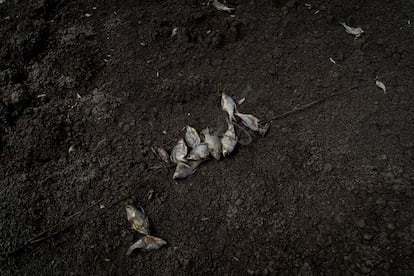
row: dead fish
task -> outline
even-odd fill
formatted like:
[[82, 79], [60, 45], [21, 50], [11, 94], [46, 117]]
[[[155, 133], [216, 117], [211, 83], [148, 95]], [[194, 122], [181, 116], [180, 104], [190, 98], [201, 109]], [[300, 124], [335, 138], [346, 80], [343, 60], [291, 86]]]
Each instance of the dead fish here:
[[190, 161], [187, 163], [181, 163], [183, 162], [178, 163], [175, 171], [173, 177], [173, 179], [183, 179], [188, 177], [195, 173], [197, 168], [204, 160], [199, 160], [195, 161]]
[[185, 140], [186, 141], [188, 146], [192, 149], [194, 149], [200, 144], [201, 140], [198, 133], [195, 129], [190, 126], [187, 125], [186, 127]]
[[385, 95], [387, 93], [386, 91], [386, 87], [384, 83], [380, 81], [376, 80], [376, 86], [382, 89]]
[[237, 111], [236, 103], [235, 102], [231, 97], [224, 93], [222, 93], [221, 104], [222, 110], [223, 110], [228, 113], [229, 117], [230, 121], [234, 120], [234, 112]]
[[261, 136], [265, 136], [270, 126], [270, 122], [266, 122], [268, 123], [262, 124], [259, 126], [259, 131], [258, 131]]
[[157, 147], [155, 150], [152, 146], [151, 149], [156, 156], [162, 161], [168, 164], [170, 161], [170, 157], [166, 150], [160, 147]]
[[224, 4], [219, 2], [216, 0], [214, 0], [212, 4], [217, 10], [230, 12], [231, 13], [234, 8], [230, 8], [225, 5]]
[[178, 141], [178, 142], [174, 148], [172, 149], [170, 158], [173, 163], [177, 164], [181, 162], [185, 162], [185, 158], [187, 154], [188, 150], [187, 146], [182, 138], [181, 137]]
[[221, 157], [222, 147], [220, 139], [217, 135], [212, 134], [211, 135], [208, 127], [201, 132], [204, 136], [204, 141], [208, 146], [209, 151], [212, 156], [217, 160], [220, 160]]
[[239, 117], [244, 125], [250, 129], [257, 132], [258, 130], [259, 132], [259, 126], [260, 120], [254, 116], [250, 114], [243, 114], [236, 112], [235, 115]]
[[149, 228], [150, 226], [148, 218], [145, 213], [143, 209], [141, 207], [141, 211], [130, 205], [126, 205], [126, 209], [127, 217], [128, 220], [131, 224], [133, 229], [144, 235], [149, 235], [150, 233]]
[[355, 39], [360, 37], [364, 32], [364, 30], [360, 27], [358, 27], [354, 28], [349, 26], [345, 23], [343, 22], [339, 22], [339, 24], [340, 24], [344, 27], [346, 32], [350, 34], [355, 36]]
[[228, 127], [222, 138], [221, 137], [222, 151], [223, 157], [225, 157], [231, 154], [234, 150], [237, 144], [237, 137], [235, 132], [234, 125], [230, 122], [228, 122]]
[[199, 160], [208, 158], [209, 154], [209, 152], [208, 145], [205, 143], [200, 143], [197, 147], [192, 150], [187, 157], [188, 160]]
[[149, 236], [149, 235], [143, 237], [136, 242], [132, 245], [131, 245], [127, 251], [126, 255], [128, 256], [136, 249], [138, 249], [142, 251], [151, 251], [159, 249], [167, 244], [167, 242], [160, 238], [153, 236]]

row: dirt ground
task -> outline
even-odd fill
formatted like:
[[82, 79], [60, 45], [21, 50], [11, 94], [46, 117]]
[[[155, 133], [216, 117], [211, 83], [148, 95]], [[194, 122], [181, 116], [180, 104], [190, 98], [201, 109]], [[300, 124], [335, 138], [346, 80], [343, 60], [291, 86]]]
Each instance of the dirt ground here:
[[[410, 1], [316, 1], [252, 1], [229, 0], [227, 4], [236, 9], [232, 14], [215, 9], [205, 1], [122, 1], [4, 0], [0, 6], [0, 155], [0, 275], [272, 275], [277, 274], [304, 275], [370, 274], [414, 275], [414, 269], [414, 43], [414, 7]], [[208, 161], [188, 180], [172, 181], [173, 168], [154, 169], [161, 164], [151, 151], [151, 145], [170, 149], [183, 134], [183, 126], [223, 128], [224, 114], [220, 109], [220, 96], [223, 91], [237, 99], [247, 98], [240, 109], [264, 120], [340, 91], [345, 93], [283, 119], [273, 121], [268, 134], [237, 150], [232, 156], [221, 161]], [[168, 241], [168, 246], [158, 251], [125, 255], [126, 250], [139, 236], [126, 221], [125, 204], [142, 206], [151, 219], [153, 233]], [[365, 32], [359, 40], [346, 33], [338, 21], [363, 28]], [[386, 95], [374, 84], [377, 77], [388, 87]], [[150, 201], [146, 193], [152, 188], [156, 192]]]

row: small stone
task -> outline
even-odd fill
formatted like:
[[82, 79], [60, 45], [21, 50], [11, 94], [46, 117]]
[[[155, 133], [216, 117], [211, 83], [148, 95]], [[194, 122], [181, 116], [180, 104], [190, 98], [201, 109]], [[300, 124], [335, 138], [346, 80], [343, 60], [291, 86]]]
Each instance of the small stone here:
[[379, 205], [384, 205], [386, 202], [384, 199], [380, 198], [379, 197], [376, 201], [376, 204]]
[[212, 39], [212, 46], [216, 48], [219, 48], [223, 46], [225, 41], [224, 40], [224, 35], [220, 33], [217, 33]]
[[333, 168], [331, 164], [327, 163], [324, 165], [324, 171], [329, 173], [330, 172], [331, 172]]
[[268, 69], [268, 73], [273, 76], [277, 74], [275, 70], [273, 68], [269, 68], [271, 69]]
[[391, 182], [394, 178], [394, 174], [391, 172], [386, 172], [384, 177], [387, 182]]
[[395, 230], [395, 226], [391, 223], [387, 223], [389, 224], [387, 225], [388, 229], [393, 230]]
[[365, 233], [363, 236], [364, 239], [370, 241], [368, 240], [372, 240], [373, 236], [372, 234]]
[[364, 228], [366, 226], [365, 221], [364, 219], [361, 219], [357, 221], [356, 225], [360, 228]]
[[366, 266], [362, 266], [361, 268], [361, 272], [365, 274], [367, 274], [372, 270], [370, 268]]

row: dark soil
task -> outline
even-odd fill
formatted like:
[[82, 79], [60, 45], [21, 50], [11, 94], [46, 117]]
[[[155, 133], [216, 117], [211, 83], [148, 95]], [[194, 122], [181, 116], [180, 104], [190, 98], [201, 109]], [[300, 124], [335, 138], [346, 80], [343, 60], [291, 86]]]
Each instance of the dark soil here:
[[[0, 255], [0, 275], [212, 275], [277, 274], [304, 275], [371, 274], [414, 275], [414, 31], [414, 7], [410, 1], [252, 1], [229, 0], [228, 5], [235, 8], [234, 16], [216, 10], [204, 1], [122, 1], [4, 0], [0, 9], [0, 251], [20, 251]], [[208, 161], [191, 179], [172, 181], [173, 168], [153, 169], [162, 163], [151, 153], [151, 145], [170, 149], [183, 133], [182, 128], [188, 124], [200, 129], [209, 126], [216, 129], [223, 127], [224, 115], [219, 106], [221, 93], [225, 92], [237, 99], [247, 97], [240, 110], [266, 119], [341, 91], [346, 93], [280, 120], [274, 120], [266, 137], [256, 137], [251, 144], [239, 148], [231, 157], [221, 161]], [[168, 241], [169, 245], [158, 251], [125, 255], [126, 249], [140, 237], [127, 222], [124, 206], [129, 203], [145, 209], [151, 220], [154, 234]], [[337, 21], [364, 28], [365, 34], [356, 41]], [[376, 76], [387, 85], [387, 95], [374, 85]], [[43, 239], [20, 247], [44, 231]], [[147, 193], [153, 187], [154, 199], [148, 200]], [[94, 203], [93, 207], [77, 213]]]

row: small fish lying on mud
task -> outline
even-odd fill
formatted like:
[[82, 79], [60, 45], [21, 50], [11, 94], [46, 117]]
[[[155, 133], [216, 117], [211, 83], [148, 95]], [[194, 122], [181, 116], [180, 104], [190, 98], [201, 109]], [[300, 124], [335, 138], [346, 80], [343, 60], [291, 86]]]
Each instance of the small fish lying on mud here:
[[[167, 163], [170, 162], [177, 164], [173, 175], [173, 180], [188, 178], [196, 172], [201, 163], [209, 159], [210, 155], [217, 160], [221, 160], [221, 157], [227, 157], [234, 151], [238, 144], [242, 145], [246, 145], [250, 143], [252, 139], [251, 132], [257, 132], [264, 137], [270, 126], [269, 122], [261, 122], [256, 116], [249, 114], [244, 114], [239, 112], [235, 100], [226, 93], [221, 93], [221, 109], [227, 113], [226, 119], [227, 125], [226, 130], [212, 132], [208, 126], [199, 133], [196, 129], [188, 125], [185, 128], [184, 138], [180, 138], [177, 143], [173, 148], [168, 156], [168, 152], [161, 148], [152, 149], [155, 154], [163, 161]], [[236, 125], [238, 131], [242, 131], [244, 134], [237, 136]], [[242, 98], [239, 102], [241, 105], [247, 98]], [[246, 135], [248, 142], [243, 141]]]
[[212, 4], [217, 10], [231, 12], [235, 9], [234, 8], [230, 8], [225, 5], [224, 4], [219, 2], [218, 0], [214, 0]]
[[170, 157], [166, 150], [160, 147], [155, 148], [157, 149], [151, 148], [151, 149], [156, 156], [162, 161], [168, 164], [170, 161]]
[[343, 22], [339, 22], [340, 25], [342, 25], [347, 33], [355, 36], [355, 39], [359, 38], [364, 32], [364, 30], [360, 27], [358, 27], [354, 28], [349, 26], [345, 23]]
[[173, 163], [177, 164], [181, 162], [185, 163], [186, 159], [185, 158], [187, 154], [188, 150], [187, 146], [185, 143], [184, 139], [180, 138], [178, 141], [178, 142], [174, 148], [172, 149], [170, 158]]
[[139, 249], [142, 251], [150, 251], [159, 249], [168, 243], [160, 238], [150, 235], [150, 225], [149, 220], [143, 209], [140, 211], [132, 205], [126, 205], [127, 220], [131, 223], [133, 229], [137, 231], [144, 236], [138, 240], [138, 241], [131, 245], [127, 251], [126, 256], [130, 255], [135, 249]]

